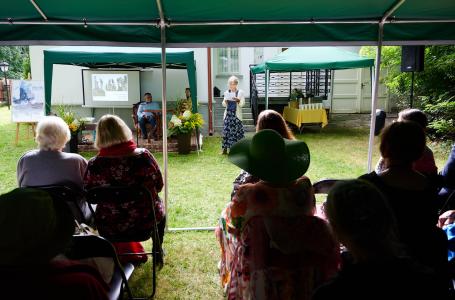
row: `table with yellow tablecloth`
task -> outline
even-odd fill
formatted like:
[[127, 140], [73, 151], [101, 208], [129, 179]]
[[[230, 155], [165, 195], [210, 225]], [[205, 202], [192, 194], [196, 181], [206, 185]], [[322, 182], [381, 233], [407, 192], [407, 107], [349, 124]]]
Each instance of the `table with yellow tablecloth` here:
[[324, 127], [328, 124], [327, 114], [325, 109], [300, 109], [285, 107], [284, 106], [283, 117], [286, 121], [295, 125], [299, 127], [303, 124], [310, 123], [321, 123], [321, 126]]

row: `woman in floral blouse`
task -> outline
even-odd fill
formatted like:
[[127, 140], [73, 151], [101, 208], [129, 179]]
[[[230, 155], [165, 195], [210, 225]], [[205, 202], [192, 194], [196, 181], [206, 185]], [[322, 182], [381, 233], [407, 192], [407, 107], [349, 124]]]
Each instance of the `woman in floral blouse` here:
[[[261, 130], [251, 139], [244, 139], [233, 146], [229, 155], [229, 161], [261, 180], [257, 183], [241, 185], [226, 209], [221, 228], [217, 231], [222, 251], [220, 270], [222, 283], [228, 299], [310, 299], [313, 290], [320, 284], [326, 281], [336, 272], [339, 262], [339, 248], [325, 221], [313, 216], [315, 211], [315, 199], [310, 180], [303, 175], [309, 167], [309, 150], [304, 142], [284, 139], [275, 130]], [[234, 238], [225, 243], [224, 235], [230, 235]]]
[[[158, 233], [161, 245], [163, 239], [165, 224], [164, 206], [158, 195], [163, 186], [162, 174], [154, 157], [147, 149], [137, 148], [133, 140], [131, 131], [120, 117], [112, 115], [105, 115], [99, 121], [97, 126], [95, 146], [100, 150], [97, 156], [89, 161], [84, 180], [84, 186], [87, 190], [100, 186], [134, 186], [141, 185], [146, 187], [152, 195], [153, 206], [146, 202], [140, 203], [136, 202], [134, 207], [125, 208], [123, 203], [120, 209], [111, 203], [98, 203], [96, 210], [96, 220], [102, 220], [102, 224], [110, 224], [111, 228], [105, 225], [104, 231], [115, 230], [122, 225], [117, 223], [119, 218], [134, 219], [148, 219], [152, 220], [154, 212], [158, 223]], [[132, 252], [137, 253], [145, 252], [139, 241], [131, 243], [115, 243], [118, 253]], [[135, 262], [144, 262], [148, 259], [146, 255], [138, 255], [132, 257]], [[158, 264], [162, 266], [163, 262], [161, 246], [159, 250]], [[121, 215], [122, 211], [128, 214]]]

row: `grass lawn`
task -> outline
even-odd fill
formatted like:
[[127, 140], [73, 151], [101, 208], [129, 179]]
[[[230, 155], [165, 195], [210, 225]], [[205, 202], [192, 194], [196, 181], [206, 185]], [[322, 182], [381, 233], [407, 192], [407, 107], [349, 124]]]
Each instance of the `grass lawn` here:
[[[230, 164], [225, 156], [220, 155], [220, 138], [210, 137], [204, 140], [203, 152], [180, 156], [176, 154], [169, 154], [169, 195], [168, 224], [170, 228], [185, 227], [214, 226], [222, 209], [229, 200], [233, 180], [239, 172], [238, 168]], [[167, 253], [165, 266], [158, 274], [158, 285], [156, 299], [221, 299], [222, 295], [218, 282], [216, 265], [219, 254], [216, 240], [213, 232], [178, 232], [165, 235], [164, 246]], [[306, 132], [298, 137], [307, 143], [311, 152], [311, 164], [307, 174], [313, 182], [325, 178], [354, 178], [366, 172], [366, 163], [368, 143], [368, 130], [338, 129], [329, 127], [319, 131]], [[34, 141], [25, 139], [25, 129], [21, 131], [21, 139], [18, 146], [14, 146], [15, 124], [10, 123], [10, 114], [6, 107], [0, 107], [0, 193], [6, 192], [16, 187], [16, 163], [22, 154], [35, 146]], [[148, 294], [150, 267], [148, 262], [134, 274], [131, 285], [138, 296]], [[448, 154], [447, 149], [431, 144], [439, 169], [443, 166]], [[155, 154], [156, 159], [162, 164], [162, 154]], [[373, 162], [377, 161], [378, 153], [376, 144]], [[94, 153], [82, 153], [85, 157], [90, 158]]]

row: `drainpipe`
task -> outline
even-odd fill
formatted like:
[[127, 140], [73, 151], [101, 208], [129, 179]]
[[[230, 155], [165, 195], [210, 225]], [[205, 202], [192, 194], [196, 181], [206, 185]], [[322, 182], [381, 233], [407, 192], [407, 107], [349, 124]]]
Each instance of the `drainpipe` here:
[[213, 106], [212, 104], [213, 100], [212, 83], [212, 66], [211, 49], [209, 46], [207, 49], [207, 62], [208, 70], [207, 68], [208, 76], [208, 126], [209, 136], [213, 136]]

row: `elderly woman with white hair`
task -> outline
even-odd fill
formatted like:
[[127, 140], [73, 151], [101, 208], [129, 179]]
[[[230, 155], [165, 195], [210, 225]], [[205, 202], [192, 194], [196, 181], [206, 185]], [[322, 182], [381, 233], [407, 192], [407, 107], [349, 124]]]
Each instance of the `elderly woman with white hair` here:
[[87, 167], [87, 162], [82, 156], [72, 153], [66, 153], [62, 151], [66, 144], [70, 139], [70, 131], [67, 124], [61, 118], [54, 116], [45, 116], [38, 124], [36, 130], [36, 141], [38, 145], [38, 149], [29, 151], [20, 158], [17, 167], [17, 179], [19, 187], [23, 187], [68, 184], [82, 189], [84, 175]]
[[244, 106], [245, 100], [244, 92], [238, 88], [239, 81], [237, 77], [231, 76], [228, 80], [228, 90], [224, 92], [224, 96], [222, 104], [224, 108], [225, 106], [224, 119], [223, 134], [222, 147], [223, 151], [222, 154], [226, 154], [233, 144], [240, 140], [244, 137], [244, 130], [242, 122], [242, 107]]
[[[84, 179], [84, 187], [88, 190], [95, 187], [104, 186], [143, 186], [149, 190], [152, 197], [152, 203], [145, 201], [141, 202], [125, 201], [120, 205], [102, 202], [98, 203], [94, 218], [101, 233], [99, 220], [103, 220], [102, 226], [106, 232], [122, 226], [121, 222], [142, 222], [139, 220], [146, 220], [152, 222], [151, 214], [155, 214], [160, 242], [160, 249], [156, 249], [159, 254], [157, 261], [159, 268], [163, 263], [163, 259], [161, 245], [163, 238], [165, 226], [165, 216], [163, 203], [158, 195], [163, 186], [163, 178], [157, 162], [153, 156], [147, 149], [137, 148], [132, 137], [132, 132], [121, 118], [114, 115], [104, 115], [97, 123], [95, 145], [99, 150], [98, 155], [89, 160], [87, 170]], [[130, 243], [114, 243], [118, 253], [143, 253], [144, 250], [139, 242]], [[146, 255], [139, 254], [134, 256], [122, 257], [121, 260], [138, 263], [144, 262], [148, 259]], [[118, 219], [119, 215], [126, 216], [120, 223]], [[145, 222], [142, 226], [149, 226]]]

